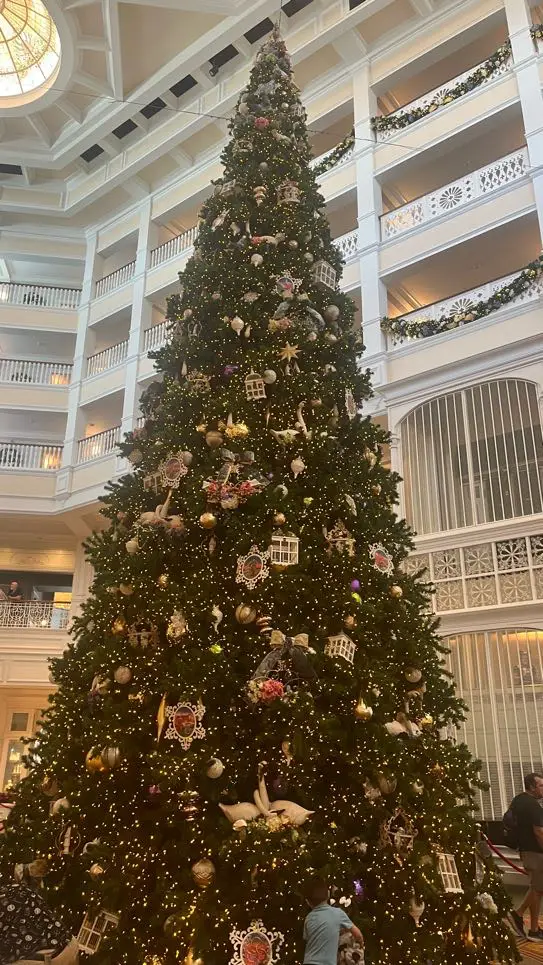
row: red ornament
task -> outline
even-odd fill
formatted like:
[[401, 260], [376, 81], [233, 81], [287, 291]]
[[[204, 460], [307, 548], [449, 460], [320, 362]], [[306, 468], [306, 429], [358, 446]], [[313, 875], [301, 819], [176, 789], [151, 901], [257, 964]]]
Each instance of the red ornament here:
[[267, 117], [260, 116], [255, 119], [254, 126], [259, 130], [265, 130], [270, 125], [270, 121]]

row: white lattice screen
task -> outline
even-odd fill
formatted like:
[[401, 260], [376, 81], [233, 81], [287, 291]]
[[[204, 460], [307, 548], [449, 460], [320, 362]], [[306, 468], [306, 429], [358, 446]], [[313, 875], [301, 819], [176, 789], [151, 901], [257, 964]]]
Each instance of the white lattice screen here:
[[543, 509], [543, 439], [535, 385], [521, 380], [508, 379], [484, 383], [428, 401], [411, 412], [401, 423], [401, 437], [404, 483], [405, 514], [417, 533], [426, 534], [538, 513]]
[[522, 789], [522, 780], [525, 773], [543, 770], [543, 735], [541, 731], [543, 700], [543, 631], [523, 629], [465, 633], [447, 637], [444, 641], [451, 651], [447, 663], [455, 678], [457, 693], [469, 706], [469, 716], [458, 732], [457, 739], [466, 743], [475, 757], [483, 761], [482, 775], [490, 786], [490, 790], [479, 795], [479, 804], [483, 817], [489, 820], [500, 820], [514, 795]]

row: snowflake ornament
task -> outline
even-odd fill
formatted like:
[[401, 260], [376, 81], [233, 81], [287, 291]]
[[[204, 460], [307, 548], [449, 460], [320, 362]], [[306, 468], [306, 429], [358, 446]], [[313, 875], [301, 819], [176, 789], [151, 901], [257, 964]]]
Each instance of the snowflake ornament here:
[[369, 549], [369, 554], [375, 568], [380, 572], [387, 575], [391, 575], [394, 569], [392, 557], [384, 547], [382, 544], [372, 544]]

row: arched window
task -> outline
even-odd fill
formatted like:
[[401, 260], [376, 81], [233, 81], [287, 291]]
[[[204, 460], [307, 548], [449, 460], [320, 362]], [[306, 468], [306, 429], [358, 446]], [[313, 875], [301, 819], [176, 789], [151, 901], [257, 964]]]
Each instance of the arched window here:
[[483, 762], [482, 776], [490, 786], [490, 790], [479, 795], [479, 804], [483, 817], [488, 820], [500, 820], [514, 795], [523, 789], [523, 774], [543, 770], [543, 732], [541, 728], [543, 705], [543, 632], [539, 630], [518, 629], [474, 632], [445, 637], [444, 642], [451, 650], [447, 662], [454, 677], [458, 695], [469, 706], [469, 713], [456, 738], [467, 744], [474, 756]]
[[426, 534], [539, 513], [543, 510], [543, 439], [535, 384], [520, 380], [505, 379], [484, 383], [428, 401], [414, 409], [403, 421], [400, 428], [403, 465], [405, 508], [407, 518], [417, 533]]

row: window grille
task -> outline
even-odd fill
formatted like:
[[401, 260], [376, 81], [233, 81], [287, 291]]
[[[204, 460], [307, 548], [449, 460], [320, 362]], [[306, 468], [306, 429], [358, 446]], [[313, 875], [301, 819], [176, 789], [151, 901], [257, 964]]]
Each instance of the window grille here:
[[472, 754], [483, 762], [482, 777], [490, 785], [489, 792], [478, 792], [477, 803], [485, 820], [500, 820], [514, 795], [522, 789], [523, 774], [543, 771], [543, 733], [541, 729], [541, 695], [543, 691], [543, 631], [526, 629], [502, 629], [460, 634], [444, 638], [444, 643], [450, 650], [446, 665], [453, 675], [458, 696], [468, 704], [469, 714], [457, 733], [457, 739], [467, 744]]
[[443, 888], [446, 893], [461, 893], [463, 890], [457, 868], [454, 856], [446, 853], [438, 853], [438, 870], [441, 877]]
[[338, 635], [328, 637], [324, 652], [327, 656], [334, 657], [341, 657], [351, 664], [354, 664], [354, 657], [356, 650], [356, 644], [343, 632]]
[[543, 511], [543, 438], [535, 385], [521, 380], [510, 379], [483, 383], [458, 392], [432, 399], [413, 410], [402, 422], [401, 429], [405, 507], [406, 517], [420, 535], [539, 513]]
[[293, 536], [273, 535], [270, 548], [270, 558], [273, 565], [286, 566], [298, 564], [299, 552], [299, 542], [298, 538]]

